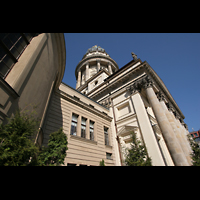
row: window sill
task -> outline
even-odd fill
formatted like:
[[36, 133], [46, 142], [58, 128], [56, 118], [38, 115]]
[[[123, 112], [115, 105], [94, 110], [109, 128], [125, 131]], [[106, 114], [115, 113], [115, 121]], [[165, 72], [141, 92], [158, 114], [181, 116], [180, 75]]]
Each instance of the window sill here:
[[95, 141], [88, 139], [78, 136], [74, 135], [70, 135], [70, 138], [73, 139], [79, 140], [90, 143], [95, 144], [97, 145], [97, 141]]

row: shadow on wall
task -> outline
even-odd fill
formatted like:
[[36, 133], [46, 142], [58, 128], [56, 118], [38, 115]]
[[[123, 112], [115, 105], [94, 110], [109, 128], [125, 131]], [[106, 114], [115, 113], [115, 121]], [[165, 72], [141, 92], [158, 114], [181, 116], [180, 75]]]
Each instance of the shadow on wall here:
[[63, 127], [63, 116], [61, 106], [61, 100], [59, 96], [57, 95], [55, 91], [53, 91], [50, 102], [48, 108], [44, 123], [43, 128], [43, 141], [42, 146], [47, 146], [50, 134], [56, 131], [61, 127]]

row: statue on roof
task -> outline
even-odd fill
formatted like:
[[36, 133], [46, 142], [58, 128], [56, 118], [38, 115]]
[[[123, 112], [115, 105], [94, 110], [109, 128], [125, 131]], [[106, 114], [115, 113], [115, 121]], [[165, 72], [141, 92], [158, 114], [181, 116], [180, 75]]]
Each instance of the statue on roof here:
[[132, 56], [134, 61], [137, 60], [137, 55], [135, 53], [131, 52]]

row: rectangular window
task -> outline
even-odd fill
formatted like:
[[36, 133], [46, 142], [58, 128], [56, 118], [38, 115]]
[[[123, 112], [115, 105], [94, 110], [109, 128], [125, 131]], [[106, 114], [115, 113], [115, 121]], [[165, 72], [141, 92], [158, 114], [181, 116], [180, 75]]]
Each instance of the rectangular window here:
[[94, 140], [94, 122], [92, 121], [90, 121], [90, 140]]
[[33, 37], [37, 35], [36, 33], [0, 33], [0, 76], [1, 78], [5, 78], [15, 63], [16, 63], [26, 47], [27, 47]]
[[105, 141], [105, 145], [109, 145], [108, 131], [108, 128], [104, 127], [104, 135]]
[[73, 113], [72, 116], [71, 126], [71, 130], [70, 135], [77, 135], [77, 127], [78, 115], [77, 115]]
[[107, 153], [106, 151], [106, 159], [110, 159], [111, 161], [112, 157], [112, 153]]
[[86, 123], [87, 119], [83, 117], [82, 116], [81, 125], [81, 137], [85, 138], [86, 136]]

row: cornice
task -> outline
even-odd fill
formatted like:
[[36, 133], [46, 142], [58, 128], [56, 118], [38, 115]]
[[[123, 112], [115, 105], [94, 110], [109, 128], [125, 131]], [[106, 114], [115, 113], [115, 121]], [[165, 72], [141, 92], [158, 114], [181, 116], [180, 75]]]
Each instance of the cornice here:
[[[104, 84], [100, 85], [102, 86], [106, 84], [108, 85], [100, 90], [98, 92], [94, 93], [95, 90], [94, 91], [91, 91], [91, 93], [88, 94], [89, 95], [92, 94], [90, 97], [90, 98], [94, 98], [102, 93], [102, 92], [104, 92], [105, 90], [109, 89], [120, 83], [121, 82], [125, 81], [128, 77], [130, 77], [132, 74], [135, 73], [135, 71], [137, 71], [140, 70], [140, 68], [142, 68], [144, 63], [142, 63], [134, 68], [136, 67], [129, 71], [125, 74], [124, 75], [118, 78], [115, 81], [111, 82], [112, 81], [112, 78], [114, 79], [116, 76], [112, 76], [112, 78], [109, 77], [108, 78], [104, 80]], [[121, 72], [126, 71], [124, 70]], [[94, 94], [92, 94], [93, 92]], [[135, 63], [136, 64], [136, 63]], [[132, 66], [132, 65], [131, 65]], [[119, 75], [119, 74], [118, 75]]]
[[60, 90], [57, 90], [56, 92], [56, 96], [57, 95], [66, 100], [84, 109], [85, 109], [90, 112], [101, 117], [102, 118], [103, 118], [111, 122], [112, 121], [112, 117], [109, 116], [105, 113], [100, 111], [95, 108], [94, 108], [87, 104], [72, 96]]
[[[127, 64], [127, 65], [123, 67], [123, 70], [120, 69], [120, 73], [118, 70], [117, 72], [106, 79], [104, 80], [104, 84], [106, 84], [108, 85], [97, 92], [93, 94], [91, 93], [93, 92], [89, 93], [93, 95], [90, 96], [90, 98], [95, 98], [99, 95], [106, 90], [107, 90], [120, 83], [121, 82], [122, 82], [134, 73], [139, 70], [143, 68], [144, 69], [146, 69], [147, 74], [149, 74], [152, 79], [152, 80], [154, 83], [154, 85], [158, 86], [159, 91], [161, 91], [165, 96], [168, 101], [170, 101], [173, 106], [177, 111], [181, 117], [182, 118], [184, 119], [185, 117], [178, 106], [174, 99], [159, 76], [157, 74], [146, 61], [143, 62], [139, 65], [134, 68], [133, 69], [117, 79], [115, 81], [111, 82], [111, 80], [124, 71], [130, 67], [133, 63], [133, 61], [132, 61]], [[146, 87], [151, 86], [151, 83], [149, 82], [145, 83], [147, 84]], [[137, 81], [136, 79], [135, 81]], [[135, 63], [136, 65], [136, 62]]]
[[152, 68], [145, 60], [145, 64], [144, 66], [149, 74], [150, 74], [152, 78], [159, 88], [160, 91], [161, 89], [161, 91], [167, 98], [178, 112], [183, 119], [185, 118], [185, 117], [178, 106], [176, 102], [165, 85], [162, 80]]

